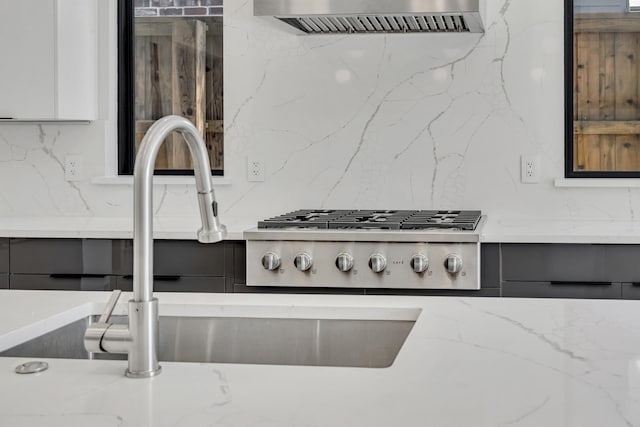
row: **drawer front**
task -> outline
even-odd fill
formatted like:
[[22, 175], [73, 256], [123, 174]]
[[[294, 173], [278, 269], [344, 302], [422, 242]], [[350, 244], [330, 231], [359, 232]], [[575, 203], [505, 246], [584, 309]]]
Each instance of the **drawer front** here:
[[7, 274], [0, 274], [0, 289], [8, 289], [9, 287], [9, 275]]
[[640, 283], [622, 283], [622, 298], [627, 299], [640, 300]]
[[234, 265], [234, 272], [235, 284], [246, 284], [246, 242], [236, 242], [233, 247]]
[[[213, 244], [203, 244], [196, 241], [154, 240], [154, 274], [162, 276], [225, 276], [225, 241]], [[120, 269], [121, 275], [131, 275], [133, 270], [133, 241], [122, 241]]]
[[570, 282], [593, 281], [606, 281], [605, 262], [602, 252], [597, 245], [533, 244], [502, 244], [503, 281], [561, 281]]
[[10, 244], [11, 255], [10, 260], [10, 273], [38, 274], [113, 274], [113, 246], [111, 240], [93, 239], [11, 239]]
[[[480, 282], [481, 289], [490, 288], [500, 288], [500, 244], [482, 244], [481, 246], [481, 284]], [[496, 295], [492, 295], [496, 293], [492, 291], [490, 296], [499, 296], [499, 289]], [[474, 292], [470, 292], [471, 295], [474, 295]]]
[[258, 287], [254, 286], [248, 286], [244, 284], [235, 284], [233, 287], [233, 292], [238, 293], [256, 293], [279, 294], [323, 294], [346, 295], [364, 295], [364, 289], [360, 288], [334, 288], [312, 287], [283, 287], [261, 286]]
[[[161, 276], [155, 275], [153, 287], [154, 292], [208, 292], [225, 293], [225, 277], [198, 277], [176, 276]], [[133, 291], [133, 282], [131, 276], [120, 276], [117, 279], [116, 287], [124, 291]]]
[[10, 277], [10, 289], [51, 290], [95, 291], [109, 291], [115, 289], [116, 284], [116, 280], [115, 276], [92, 276], [70, 275], [65, 274], [55, 275], [19, 274], [12, 274]]
[[547, 281], [570, 282], [640, 282], [640, 268], [636, 268], [640, 255], [640, 245], [605, 245], [573, 244], [501, 244], [502, 254], [503, 280], [510, 281]]
[[365, 295], [396, 295], [419, 296], [442, 296], [465, 297], [500, 297], [500, 288], [482, 288], [478, 290], [414, 290], [400, 289], [396, 290], [388, 289], [365, 289]]
[[549, 298], [573, 298], [596, 299], [619, 299], [622, 295], [622, 288], [621, 283], [561, 283], [539, 282], [521, 282], [513, 281], [511, 282], [503, 282], [502, 293], [502, 297], [527, 297], [536, 298], [540, 297]]
[[0, 238], [0, 273], [9, 273], [9, 239], [4, 238]]

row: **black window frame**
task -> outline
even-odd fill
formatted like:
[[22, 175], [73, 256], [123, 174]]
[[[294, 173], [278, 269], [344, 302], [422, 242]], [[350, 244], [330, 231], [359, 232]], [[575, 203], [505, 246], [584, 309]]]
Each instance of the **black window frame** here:
[[[118, 0], [117, 7], [117, 28], [118, 34], [117, 73], [117, 121], [118, 175], [133, 175], [135, 160], [135, 99], [134, 68], [135, 64], [134, 51], [135, 34], [134, 30], [135, 20], [134, 1], [128, 0]], [[190, 169], [176, 169], [166, 170], [154, 170], [154, 175], [166, 175], [173, 176], [194, 175], [194, 171]], [[212, 169], [211, 174], [215, 176], [224, 176], [224, 170]]]
[[565, 65], [565, 178], [640, 178], [640, 171], [573, 171], [574, 155], [574, 114], [573, 107], [574, 87], [575, 83], [573, 79], [574, 59], [574, 0], [565, 0], [564, 18], [565, 34], [564, 67]]

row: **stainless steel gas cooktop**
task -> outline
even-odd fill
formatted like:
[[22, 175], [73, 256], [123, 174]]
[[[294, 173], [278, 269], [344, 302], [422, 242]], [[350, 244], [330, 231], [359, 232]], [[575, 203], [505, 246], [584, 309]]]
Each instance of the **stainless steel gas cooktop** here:
[[480, 289], [480, 252], [479, 233], [484, 219], [478, 210], [310, 210], [300, 210], [260, 221], [257, 228], [243, 233], [247, 243], [247, 286], [273, 286], [422, 289]]

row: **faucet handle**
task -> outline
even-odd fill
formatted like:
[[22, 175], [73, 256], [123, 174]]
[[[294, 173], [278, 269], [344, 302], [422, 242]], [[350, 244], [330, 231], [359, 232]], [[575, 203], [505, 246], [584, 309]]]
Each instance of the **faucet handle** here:
[[98, 322], [99, 323], [107, 323], [112, 314], [113, 311], [122, 292], [121, 290], [113, 290], [113, 291]]
[[100, 318], [97, 322], [90, 324], [87, 328], [84, 335], [84, 344], [87, 351], [94, 353], [100, 353], [104, 352], [111, 353], [127, 353], [129, 349], [129, 345], [131, 338], [128, 328], [124, 325], [113, 325], [108, 323], [114, 309], [121, 294], [121, 290], [114, 290], [111, 295]]

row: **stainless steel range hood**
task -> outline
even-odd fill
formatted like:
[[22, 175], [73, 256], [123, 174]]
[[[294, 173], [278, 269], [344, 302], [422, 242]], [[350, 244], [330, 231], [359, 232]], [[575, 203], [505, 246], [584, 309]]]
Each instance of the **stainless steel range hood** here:
[[484, 31], [479, 11], [480, 7], [480, 0], [254, 0], [254, 16], [267, 16], [276, 18], [287, 24], [301, 34], [404, 33], [479, 33]]

